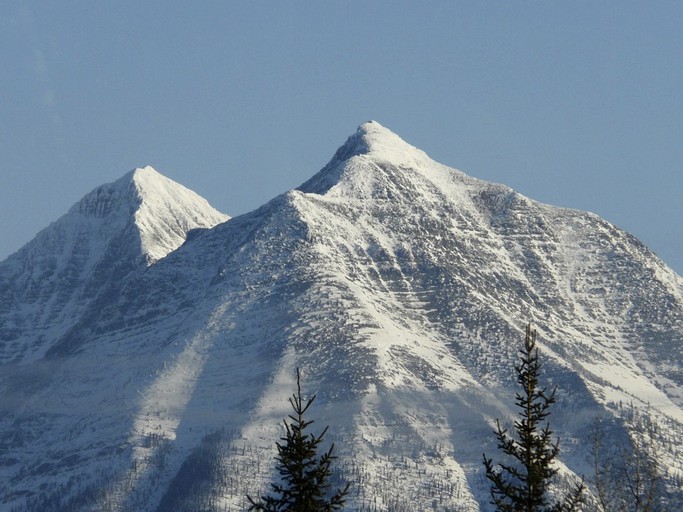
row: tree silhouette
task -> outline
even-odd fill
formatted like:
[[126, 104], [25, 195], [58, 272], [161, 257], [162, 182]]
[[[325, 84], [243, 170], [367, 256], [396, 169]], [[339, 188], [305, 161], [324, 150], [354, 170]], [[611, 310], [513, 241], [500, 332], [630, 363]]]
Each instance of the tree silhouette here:
[[515, 367], [518, 382], [523, 391], [516, 393], [515, 403], [519, 410], [519, 419], [514, 422], [516, 437], [511, 436], [496, 420], [497, 427], [495, 433], [498, 440], [498, 448], [515, 462], [511, 464], [500, 463], [496, 468], [490, 458], [483, 456], [487, 479], [491, 481], [491, 503], [501, 512], [571, 512], [576, 510], [583, 499], [583, 481], [561, 501], [551, 504], [548, 492], [551, 479], [556, 475], [558, 470], [553, 464], [559, 452], [559, 440], [552, 441], [552, 431], [546, 419], [550, 413], [550, 406], [555, 403], [555, 387], [548, 395], [547, 388], [539, 388], [539, 375], [541, 366], [536, 345], [536, 331], [528, 324], [524, 344], [520, 351], [521, 363]]
[[285, 436], [276, 444], [278, 453], [276, 458], [280, 481], [271, 483], [272, 494], [256, 500], [249, 496], [250, 511], [283, 512], [326, 512], [339, 510], [343, 507], [349, 487], [348, 482], [344, 489], [338, 489], [332, 496], [328, 496], [330, 487], [331, 463], [336, 457], [332, 455], [334, 444], [319, 458], [317, 454], [320, 445], [329, 427], [327, 427], [317, 436], [305, 431], [314, 421], [305, 419], [304, 415], [315, 399], [315, 395], [305, 400], [302, 395], [299, 369], [297, 369], [297, 391], [288, 399], [295, 413], [288, 416], [289, 420], [283, 420], [286, 431]]

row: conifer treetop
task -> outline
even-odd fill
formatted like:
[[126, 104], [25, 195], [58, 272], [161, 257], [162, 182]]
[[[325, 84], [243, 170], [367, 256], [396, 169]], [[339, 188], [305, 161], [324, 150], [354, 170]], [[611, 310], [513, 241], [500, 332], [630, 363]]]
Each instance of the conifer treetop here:
[[514, 437], [496, 420], [495, 434], [498, 441], [498, 447], [510, 462], [494, 465], [493, 460], [483, 456], [487, 479], [491, 480], [491, 502], [499, 512], [574, 512], [581, 502], [584, 486], [582, 481], [562, 500], [552, 504], [548, 491], [552, 478], [557, 474], [558, 470], [554, 463], [559, 453], [559, 439], [553, 440], [553, 433], [547, 420], [551, 407], [555, 402], [556, 386], [549, 392], [547, 387], [539, 387], [539, 376], [541, 368], [536, 341], [536, 330], [529, 324], [526, 329], [526, 334], [523, 346], [520, 350], [520, 362], [515, 369], [521, 390], [516, 393], [515, 404], [519, 410], [518, 417], [514, 423]]
[[271, 483], [271, 494], [256, 500], [249, 495], [250, 511], [281, 512], [330, 512], [342, 509], [350, 484], [330, 495], [331, 462], [336, 458], [333, 454], [334, 444], [319, 457], [318, 450], [329, 427], [325, 427], [319, 435], [306, 432], [315, 420], [306, 420], [305, 415], [317, 395], [304, 399], [302, 394], [299, 369], [297, 369], [296, 392], [288, 399], [294, 412], [284, 419], [285, 434], [276, 445], [278, 453], [276, 458], [279, 481]]

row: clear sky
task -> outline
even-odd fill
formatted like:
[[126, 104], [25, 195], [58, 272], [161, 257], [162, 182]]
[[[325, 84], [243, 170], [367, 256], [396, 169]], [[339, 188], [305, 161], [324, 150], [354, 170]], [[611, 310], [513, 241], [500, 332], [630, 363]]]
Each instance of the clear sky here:
[[458, 1], [202, 1], [196, 2], [63, 0], [58, 2], [0, 1], [0, 260], [19, 248], [95, 186], [116, 180], [132, 168], [149, 165], [207, 198], [218, 209], [231, 215], [248, 212], [280, 193], [297, 186], [318, 171], [359, 124], [373, 118], [441, 162], [479, 178], [503, 183], [542, 202], [592, 211], [637, 236], [681, 274], [683, 266], [683, 1], [464, 2]]

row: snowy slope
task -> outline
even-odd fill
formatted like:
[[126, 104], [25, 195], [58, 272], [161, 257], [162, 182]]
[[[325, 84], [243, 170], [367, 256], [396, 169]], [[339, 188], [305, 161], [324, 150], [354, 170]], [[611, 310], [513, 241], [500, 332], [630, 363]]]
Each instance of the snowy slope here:
[[184, 241], [188, 231], [198, 228], [209, 228], [228, 219], [195, 193], [161, 175], [150, 166], [132, 171], [116, 182], [98, 187], [73, 206], [67, 214], [38, 234], [34, 240], [0, 264], [0, 337], [4, 342], [0, 347], [0, 363], [41, 357], [51, 341], [64, 334], [96, 297], [116, 291], [109, 289], [135, 269], [152, 264], [180, 246]]
[[[44, 342], [46, 357], [22, 365], [6, 364], [0, 381], [8, 415], [0, 419], [6, 441], [0, 456], [0, 481], [11, 483], [1, 502], [18, 510], [243, 510], [245, 493], [258, 494], [271, 478], [273, 451], [293, 387], [294, 368], [303, 367], [305, 389], [319, 394], [313, 414], [321, 427], [329, 422], [344, 477], [353, 481], [350, 510], [490, 510], [480, 454], [496, 454], [491, 432], [495, 419], [510, 420], [515, 389], [514, 368], [524, 325], [531, 320], [538, 328], [547, 379], [560, 387], [553, 423], [562, 441], [563, 474], [569, 479], [587, 473], [588, 432], [595, 417], [613, 417], [613, 439], [621, 444], [631, 436], [629, 403], [637, 409], [650, 404], [663, 433], [657, 439], [670, 474], [683, 471], [679, 449], [683, 435], [681, 352], [683, 348], [683, 280], [633, 237], [591, 214], [539, 204], [502, 185], [483, 182], [435, 162], [376, 122], [363, 124], [314, 178], [253, 212], [197, 234], [151, 266], [139, 265], [112, 285], [112, 293], [84, 302], [82, 313]], [[157, 221], [160, 215], [146, 213], [137, 225]], [[158, 254], [144, 242], [144, 255]]]

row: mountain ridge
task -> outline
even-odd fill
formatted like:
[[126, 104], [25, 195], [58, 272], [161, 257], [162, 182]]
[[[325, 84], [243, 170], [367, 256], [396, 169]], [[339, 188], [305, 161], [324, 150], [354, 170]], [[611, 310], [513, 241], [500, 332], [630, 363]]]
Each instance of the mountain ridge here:
[[[561, 474], [569, 480], [585, 473], [591, 419], [607, 415], [614, 423], [615, 438], [623, 442], [636, 434], [621, 403], [652, 408], [653, 419], [666, 426], [666, 437], [657, 441], [671, 476], [683, 470], [676, 442], [683, 438], [683, 379], [679, 373], [683, 344], [683, 303], [679, 277], [634, 238], [593, 214], [543, 205], [500, 185], [481, 181], [437, 163], [376, 122], [363, 124], [312, 179], [250, 212], [199, 232], [153, 265], [139, 265], [88, 304], [74, 323], [47, 342], [49, 356], [20, 365], [6, 364], [0, 382], [5, 395], [24, 397], [0, 422], [0, 429], [11, 442], [0, 464], [0, 476], [14, 491], [1, 499], [8, 506], [49, 510], [193, 510], [243, 507], [246, 494], [258, 495], [272, 477], [274, 448], [297, 366], [303, 370], [305, 386], [318, 394], [315, 418], [331, 426], [342, 472], [356, 482], [349, 510], [393, 510], [401, 504], [413, 510], [489, 510], [487, 483], [482, 476], [481, 451], [495, 451], [491, 433], [496, 417], [508, 422], [513, 417], [514, 373], [522, 326], [531, 320], [537, 327], [547, 376], [560, 388], [552, 425], [562, 439]], [[30, 374], [31, 389], [22, 389]]]

